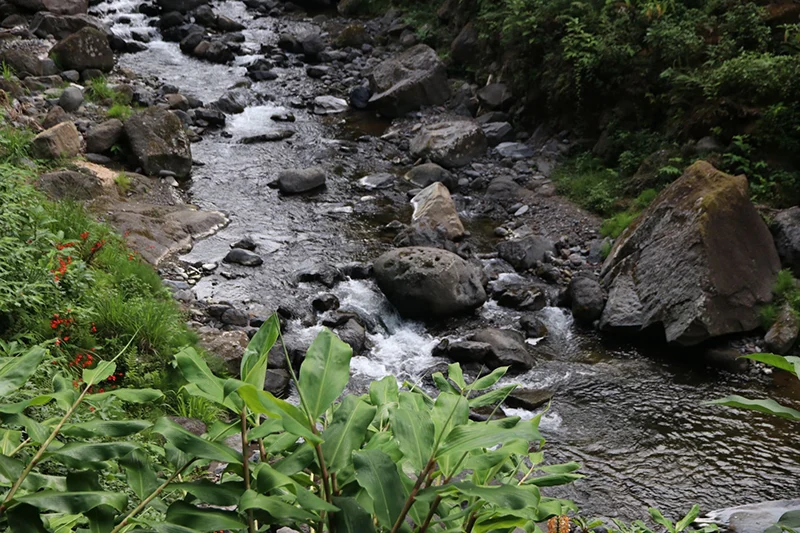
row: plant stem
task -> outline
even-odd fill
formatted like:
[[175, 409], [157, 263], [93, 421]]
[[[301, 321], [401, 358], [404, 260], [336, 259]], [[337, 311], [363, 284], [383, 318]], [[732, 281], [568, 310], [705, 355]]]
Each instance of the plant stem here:
[[[249, 444], [247, 438], [247, 418], [246, 407], [243, 407], [240, 413], [241, 431], [241, 437], [243, 461], [242, 465], [243, 469], [245, 490], [250, 490], [251, 485], [248, 456], [249, 454]], [[255, 529], [254, 518], [252, 509], [248, 509], [248, 529], [249, 533], [255, 533]]]
[[160, 495], [162, 491], [185, 471], [190, 465], [194, 463], [195, 459], [192, 459], [179, 469], [156, 489], [125, 517], [110, 533], [117, 533], [127, 525], [128, 521], [140, 512], [154, 499]]
[[397, 519], [390, 533], [397, 533], [402, 525], [415, 500], [417, 494], [423, 483], [435, 466], [435, 461], [433, 457], [430, 458], [427, 464], [418, 477], [416, 482], [409, 495], [400, 514]]
[[9, 454], [9, 457], [12, 457], [31, 442], [31, 438], [26, 438], [24, 441]]

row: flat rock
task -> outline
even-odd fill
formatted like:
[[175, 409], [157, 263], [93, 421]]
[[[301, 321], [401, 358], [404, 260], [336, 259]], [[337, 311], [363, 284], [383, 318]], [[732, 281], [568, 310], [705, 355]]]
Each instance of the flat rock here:
[[465, 166], [475, 159], [484, 155], [487, 148], [486, 139], [482, 129], [476, 122], [469, 120], [455, 120], [442, 122], [424, 126], [416, 136], [411, 140], [410, 147], [411, 154], [415, 157], [427, 157], [433, 162], [447, 168], [455, 168]]
[[228, 252], [223, 261], [227, 263], [233, 263], [245, 266], [258, 266], [263, 264], [263, 259], [257, 254], [248, 250], [238, 248], [234, 248]]

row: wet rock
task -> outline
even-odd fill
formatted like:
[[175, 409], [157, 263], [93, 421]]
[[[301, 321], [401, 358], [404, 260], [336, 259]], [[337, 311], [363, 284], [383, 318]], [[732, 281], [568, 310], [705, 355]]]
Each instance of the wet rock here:
[[576, 277], [572, 279], [568, 288], [568, 297], [571, 304], [571, 308], [574, 318], [579, 322], [590, 324], [601, 317], [605, 303], [605, 296], [602, 288], [598, 282], [587, 277]]
[[775, 216], [770, 228], [774, 238], [775, 245], [783, 267], [791, 269], [793, 273], [796, 277], [800, 277], [800, 207], [796, 206], [783, 210]]
[[367, 108], [372, 94], [371, 90], [367, 87], [363, 86], [358, 86], [350, 89], [348, 100], [351, 106], [356, 109], [362, 110]]
[[335, 42], [336, 46], [343, 48], [349, 47], [358, 48], [367, 43], [372, 41], [365, 25], [360, 23], [352, 23], [345, 27], [336, 37]]
[[535, 315], [523, 315], [519, 321], [520, 326], [525, 333], [527, 337], [538, 338], [546, 337], [548, 334], [548, 328], [540, 318]]
[[263, 259], [255, 253], [244, 249], [235, 248], [229, 251], [223, 260], [225, 263], [234, 263], [246, 266], [258, 266], [263, 264]]
[[486, 300], [486, 294], [482, 284], [480, 270], [455, 254], [444, 250], [418, 247], [410, 247], [390, 251], [382, 255], [374, 264], [376, 281], [383, 292], [402, 315], [413, 318], [437, 318], [455, 315], [471, 311], [481, 306]]
[[200, 344], [207, 351], [221, 358], [225, 364], [228, 371], [234, 376], [238, 376], [244, 351], [250, 341], [247, 335], [243, 330], [222, 331], [211, 328], [202, 328], [198, 333]]
[[525, 271], [533, 267], [538, 261], [542, 261], [549, 252], [555, 254], [555, 247], [553, 242], [546, 238], [538, 235], [530, 235], [520, 238], [503, 241], [495, 247], [500, 257], [512, 265], [519, 271]]
[[196, 31], [188, 34], [180, 40], [179, 46], [182, 52], [186, 54], [194, 55], [194, 51], [200, 44], [204, 40], [205, 36], [204, 32], [200, 31]]
[[227, 44], [221, 41], [214, 41], [202, 48], [203, 42], [195, 48], [194, 55], [205, 59], [211, 62], [221, 64], [226, 64], [232, 61], [235, 57], [234, 50]]
[[546, 389], [522, 389], [518, 388], [511, 392], [504, 402], [507, 407], [524, 409], [533, 411], [547, 404], [554, 397], [554, 392]]
[[498, 304], [507, 307], [515, 309], [536, 311], [543, 308], [546, 304], [546, 297], [542, 290], [537, 287], [523, 283], [506, 286], [492, 294], [492, 298], [497, 300]]
[[37, 186], [51, 198], [59, 200], [64, 199], [70, 199], [78, 201], [82, 201], [89, 200], [101, 195], [103, 192], [103, 186], [100, 180], [96, 176], [73, 171], [56, 171], [40, 175]]
[[33, 11], [47, 11], [54, 14], [63, 15], [74, 15], [86, 13], [88, 8], [88, 4], [87, 0], [12, 0], [12, 3], [26, 10]]
[[294, 114], [290, 112], [282, 112], [280, 113], [276, 113], [270, 116], [271, 120], [278, 122], [295, 122], [296, 119]]
[[244, 137], [239, 141], [244, 144], [251, 144], [269, 142], [278, 142], [294, 136], [295, 132], [289, 129], [274, 129], [258, 135]]
[[108, 72], [113, 69], [115, 62], [114, 55], [109, 45], [108, 38], [104, 32], [92, 27], [84, 27], [84, 28], [58, 42], [50, 51], [49, 55], [64, 69], [74, 69], [80, 71], [88, 69], [97, 69], [103, 72]]
[[221, 314], [220, 320], [223, 324], [228, 325], [242, 327], [246, 327], [249, 325], [250, 317], [248, 313], [242, 310], [232, 308], [228, 308]]
[[316, 61], [319, 57], [320, 53], [324, 51], [326, 46], [321, 34], [316, 32], [310, 32], [298, 37], [299, 47], [307, 60]]
[[254, 251], [257, 247], [257, 245], [250, 236], [244, 237], [231, 245], [231, 248], [236, 249], [242, 249], [250, 251]]
[[288, 396], [290, 385], [290, 375], [288, 370], [277, 368], [268, 368], [265, 379], [264, 389], [279, 398], [285, 398]]
[[535, 153], [531, 147], [523, 143], [517, 142], [503, 142], [496, 146], [495, 149], [500, 156], [504, 158], [509, 158], [515, 160], [521, 160], [533, 157]]
[[397, 117], [426, 105], [440, 105], [446, 102], [450, 95], [445, 66], [439, 59], [435, 51], [428, 46], [420, 44], [412, 47], [401, 54], [387, 60], [375, 67], [370, 77], [370, 84], [374, 94], [369, 101], [370, 107], [387, 117]]
[[202, 107], [195, 110], [194, 111], [196, 119], [205, 121], [207, 123], [212, 126], [221, 127], [226, 124], [226, 118], [224, 113], [218, 109], [209, 107]]
[[189, 178], [192, 167], [192, 158], [190, 144], [180, 119], [172, 112], [158, 108], [150, 108], [132, 115], [125, 123], [124, 129], [133, 153], [137, 158], [145, 173], [149, 175], [158, 175], [163, 170], [173, 172], [178, 180]]
[[326, 181], [326, 174], [324, 169], [320, 167], [314, 167], [305, 169], [297, 169], [285, 170], [279, 173], [277, 181], [279, 190], [286, 194], [295, 194], [309, 191], [324, 186]]
[[513, 99], [510, 88], [502, 83], [493, 83], [485, 86], [477, 92], [478, 99], [483, 106], [491, 110], [504, 110], [512, 103]]
[[424, 220], [434, 227], [441, 228], [447, 239], [452, 240], [460, 240], [464, 235], [464, 229], [453, 201], [447, 188], [440, 183], [436, 182], [427, 187], [415, 196], [411, 201], [414, 211], [412, 215], [412, 224]]
[[775, 322], [767, 333], [764, 340], [768, 351], [774, 353], [784, 355], [790, 352], [800, 333], [800, 322], [794, 310], [788, 305], [784, 305], [781, 310]]
[[69, 122], [62, 122], [53, 127], [42, 132], [35, 136], [31, 143], [31, 147], [34, 157], [45, 159], [71, 158], [80, 153], [81, 145], [81, 137], [77, 129], [73, 123]]
[[535, 363], [533, 356], [529, 353], [522, 335], [516, 331], [492, 328], [484, 328], [473, 333], [469, 338], [473, 342], [490, 345], [490, 352], [482, 362], [492, 369], [503, 366], [510, 366], [511, 372], [523, 372], [531, 369]]
[[485, 154], [487, 147], [485, 135], [477, 123], [467, 120], [455, 120], [436, 123], [423, 127], [410, 143], [411, 154], [415, 157], [427, 157], [433, 162], [447, 168], [462, 167]]
[[329, 288], [333, 288], [337, 283], [345, 280], [345, 276], [339, 269], [332, 265], [324, 264], [307, 264], [298, 269], [294, 274], [298, 282], [318, 282]]
[[209, 0], [157, 0], [157, 4], [161, 8], [162, 12], [168, 12], [175, 11], [181, 13], [187, 13], [196, 9], [202, 5], [207, 4]]
[[99, 124], [92, 126], [88, 131], [85, 136], [87, 152], [100, 154], [109, 150], [121, 139], [123, 132], [123, 123], [117, 119], [110, 119]]
[[441, 183], [451, 191], [458, 185], [454, 175], [440, 166], [434, 163], [426, 163], [414, 167], [405, 174], [404, 178], [416, 185], [423, 188], [427, 187], [437, 182]]
[[30, 76], [41, 76], [43, 73], [40, 59], [31, 51], [19, 49], [9, 49], [0, 52], [0, 61], [11, 67], [14, 73], [21, 79]]
[[704, 161], [699, 161], [687, 169], [682, 176], [663, 191], [616, 243], [601, 271], [604, 284], [610, 287], [619, 275], [629, 275], [635, 284], [635, 291], [642, 305], [642, 327], [658, 324], [663, 325], [667, 341], [691, 346], [713, 337], [752, 330], [759, 325], [758, 308], [772, 299], [771, 289], [780, 265], [771, 235], [750, 201], [746, 177], [725, 175]]
[[83, 94], [80, 88], [73, 86], [71, 86], [64, 89], [64, 90], [59, 98], [58, 104], [65, 112], [72, 112], [78, 109], [82, 104], [84, 99]]
[[385, 173], [381, 173], [371, 174], [363, 177], [358, 180], [358, 185], [367, 190], [374, 190], [391, 188], [396, 180], [396, 176], [392, 174], [383, 172]]
[[468, 65], [474, 64], [479, 56], [479, 34], [471, 21], [463, 28], [452, 42], [450, 48], [450, 55], [454, 62], [461, 64]]
[[225, 16], [219, 15], [216, 19], [216, 26], [219, 31], [226, 33], [236, 32], [241, 31], [245, 29], [244, 25]]
[[513, 127], [507, 122], [492, 122], [481, 125], [487, 140], [488, 146], [494, 147], [503, 142], [509, 141], [514, 139]]
[[368, 279], [373, 276], [373, 269], [372, 265], [358, 262], [343, 264], [339, 268], [344, 275], [349, 278], [355, 280]]
[[325, 293], [318, 296], [312, 301], [312, 306], [316, 311], [323, 312], [338, 309], [340, 305], [339, 299], [333, 294], [329, 293]]
[[319, 65], [313, 65], [306, 68], [306, 73], [310, 78], [315, 79], [320, 79], [326, 76], [331, 75], [334, 71], [332, 67], [325, 66]]
[[353, 351], [353, 355], [359, 355], [363, 353], [366, 341], [366, 330], [359, 322], [354, 319], [349, 319], [345, 324], [335, 329], [335, 333], [340, 339], [351, 347]]
[[313, 101], [314, 105], [314, 113], [318, 115], [326, 115], [342, 113], [349, 109], [348, 103], [343, 99], [328, 95], [322, 96], [315, 97]]

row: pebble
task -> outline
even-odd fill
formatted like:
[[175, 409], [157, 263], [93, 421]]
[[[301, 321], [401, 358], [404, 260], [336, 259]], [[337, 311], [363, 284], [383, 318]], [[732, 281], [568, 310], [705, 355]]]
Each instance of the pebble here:
[[514, 214], [514, 216], [518, 216], [517, 217], [521, 216], [525, 214], [529, 211], [529, 206], [525, 205], [523, 205], [523, 206], [516, 210]]
[[217, 263], [206, 263], [202, 265], [202, 269], [206, 272], [212, 272], [217, 269], [218, 266]]

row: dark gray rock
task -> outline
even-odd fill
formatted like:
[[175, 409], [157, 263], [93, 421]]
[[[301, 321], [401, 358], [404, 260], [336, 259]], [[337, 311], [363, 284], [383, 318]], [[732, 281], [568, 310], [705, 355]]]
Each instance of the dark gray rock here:
[[484, 155], [487, 148], [486, 138], [481, 128], [476, 122], [469, 120], [456, 120], [441, 122], [424, 126], [410, 142], [410, 152], [415, 157], [425, 157], [446, 168], [453, 168], [465, 166], [475, 159]]
[[362, 110], [367, 108], [372, 94], [371, 90], [367, 87], [363, 86], [358, 86], [350, 89], [348, 100], [351, 106], [356, 109]]
[[514, 134], [513, 127], [507, 122], [490, 122], [482, 125], [482, 128], [486, 137], [488, 145], [494, 147], [503, 142], [509, 141], [514, 139]]
[[452, 42], [450, 48], [450, 55], [454, 62], [466, 65], [470, 65], [475, 64], [479, 57], [479, 33], [471, 21], [463, 28]]
[[527, 337], [536, 338], [546, 337], [548, 335], [548, 331], [547, 327], [541, 319], [535, 315], [523, 315], [519, 321], [520, 326], [527, 336]]
[[770, 228], [774, 237], [775, 245], [783, 267], [791, 269], [793, 273], [796, 277], [800, 277], [800, 206], [795, 206], [788, 209], [782, 210], [775, 216]]
[[767, 333], [764, 340], [768, 351], [779, 354], [784, 355], [790, 352], [796, 341], [800, 332], [800, 322], [795, 311], [788, 305], [784, 305], [781, 310], [775, 322]]
[[241, 249], [233, 249], [228, 252], [224, 259], [225, 263], [234, 263], [246, 266], [258, 266], [263, 264], [263, 259], [258, 255], [248, 250]]
[[511, 392], [504, 402], [508, 407], [524, 409], [531, 411], [535, 410], [551, 401], [554, 395], [553, 391], [546, 389], [524, 389], [518, 388]]
[[340, 339], [351, 347], [353, 351], [353, 355], [359, 355], [363, 353], [366, 342], [366, 329], [356, 320], [351, 318], [341, 326], [336, 328], [335, 333]]
[[278, 175], [278, 187], [281, 192], [288, 194], [295, 194], [309, 191], [324, 186], [326, 181], [326, 174], [324, 169], [320, 167], [311, 167], [313, 168], [284, 170]]
[[599, 326], [602, 331], [627, 330], [637, 330], [644, 322], [642, 305], [636, 292], [636, 286], [632, 278], [628, 275], [621, 275], [616, 277], [610, 286], [608, 299], [602, 313]]
[[436, 182], [440, 182], [452, 192], [457, 187], [457, 181], [454, 175], [442, 167], [434, 163], [426, 163], [414, 167], [406, 173], [404, 177], [413, 184], [419, 187], [424, 188]]
[[157, 4], [161, 8], [162, 12], [168, 12], [175, 11], [181, 13], [187, 13], [196, 9], [202, 5], [208, 3], [208, 0], [157, 0]]
[[322, 284], [329, 288], [333, 288], [337, 283], [345, 280], [345, 276], [337, 267], [327, 264], [311, 263], [303, 266], [294, 273], [298, 282], [317, 282]]
[[574, 277], [571, 281], [568, 289], [569, 299], [571, 303], [571, 308], [574, 318], [579, 322], [590, 324], [596, 320], [600, 319], [605, 303], [605, 296], [602, 288], [598, 282], [587, 277]]
[[71, 86], [64, 89], [64, 90], [59, 98], [58, 105], [67, 112], [72, 112], [78, 109], [82, 104], [84, 99], [83, 94], [80, 88], [73, 86]]
[[337, 309], [339, 308], [340, 304], [338, 297], [335, 295], [330, 293], [326, 293], [318, 296], [313, 299], [312, 303], [312, 307], [316, 310], [320, 312], [324, 312]]
[[82, 201], [93, 199], [103, 193], [103, 187], [101, 182], [96, 176], [73, 171], [57, 171], [49, 173], [43, 174], [39, 177], [38, 183], [38, 187], [42, 190], [51, 198], [60, 200], [67, 199]]
[[520, 203], [526, 204], [532, 201], [535, 195], [530, 191], [521, 186], [508, 177], [498, 177], [491, 181], [484, 195], [484, 199], [490, 202], [496, 203], [506, 209], [510, 209], [514, 206]]
[[530, 235], [520, 238], [503, 241], [496, 246], [497, 251], [499, 256], [513, 266], [519, 271], [524, 271], [533, 267], [538, 261], [542, 261], [547, 253], [551, 253], [555, 254], [555, 247], [553, 242], [546, 238], [538, 235]]
[[504, 110], [512, 103], [513, 97], [510, 89], [504, 83], [493, 83], [485, 86], [478, 90], [477, 95], [479, 100], [484, 107], [491, 110]]
[[291, 378], [288, 370], [277, 368], [268, 368], [265, 379], [264, 389], [279, 398], [287, 398], [289, 391]]
[[49, 12], [40, 12], [35, 15], [30, 24], [29, 30], [39, 38], [45, 38], [49, 35], [53, 36], [57, 39], [63, 39], [85, 27], [91, 27], [106, 33], [107, 29], [104, 24], [94, 17], [85, 14], [71, 15], [61, 15]]
[[45, 129], [49, 129], [53, 127], [58, 124], [65, 122], [70, 121], [70, 117], [60, 106], [56, 105], [51, 108], [48, 112], [42, 124]]
[[487, 366], [492, 369], [503, 366], [510, 366], [511, 372], [524, 372], [531, 369], [535, 363], [534, 358], [528, 350], [523, 335], [513, 330], [490, 328], [484, 328], [470, 335], [469, 339], [474, 342], [488, 344], [491, 348], [490, 353], [484, 361]]
[[535, 155], [534, 150], [529, 146], [523, 143], [517, 142], [503, 142], [496, 146], [495, 149], [501, 157], [517, 160], [529, 159]]
[[13, 48], [0, 52], [0, 61], [11, 67], [14, 73], [21, 79], [30, 76], [41, 76], [43, 73], [41, 61], [34, 52], [27, 50]]
[[71, 69], [82, 71], [89, 69], [97, 69], [103, 72], [108, 72], [112, 70], [115, 64], [114, 54], [109, 45], [108, 37], [103, 31], [87, 26], [59, 41], [50, 51], [49, 55], [64, 69]]
[[88, 131], [85, 136], [87, 152], [101, 154], [109, 150], [121, 139], [124, 129], [123, 123], [117, 119], [110, 119], [99, 124], [92, 126]]
[[180, 119], [172, 112], [158, 108], [150, 108], [134, 114], [124, 123], [124, 129], [132, 150], [146, 174], [153, 176], [164, 170], [174, 173], [177, 179], [187, 179], [191, 173], [192, 165], [192, 158], [190, 144]]
[[223, 324], [241, 327], [246, 327], [249, 325], [250, 317], [247, 312], [237, 309], [231, 307], [225, 310], [221, 315], [220, 319]]

